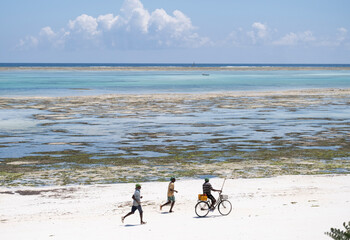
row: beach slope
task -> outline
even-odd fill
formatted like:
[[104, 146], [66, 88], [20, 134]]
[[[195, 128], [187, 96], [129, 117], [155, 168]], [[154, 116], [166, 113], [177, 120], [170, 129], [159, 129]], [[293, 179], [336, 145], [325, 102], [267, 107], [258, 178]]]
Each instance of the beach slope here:
[[[176, 196], [175, 213], [168, 213], [168, 208], [164, 207], [163, 211], [159, 211], [159, 205], [165, 202], [166, 198], [167, 182], [148, 182], [142, 184], [143, 206], [146, 225], [139, 225], [139, 217], [137, 212], [126, 219], [123, 225], [120, 217], [130, 211], [131, 199], [135, 184], [121, 184], [78, 186], [48, 187], [24, 187], [0, 188], [0, 233], [1, 239], [118, 239], [215, 239], [318, 239], [331, 239], [323, 233], [329, 231], [331, 227], [342, 228], [342, 223], [350, 220], [350, 175], [332, 175], [302, 176], [283, 176], [270, 178], [248, 179], [230, 179], [225, 182], [224, 193], [228, 195], [233, 205], [233, 211], [226, 217], [221, 216], [217, 210], [210, 212], [206, 218], [198, 218], [193, 210], [200, 192], [203, 180], [180, 180], [175, 183], [175, 187], [179, 192]], [[220, 188], [224, 179], [211, 179], [212, 185], [216, 188]]]

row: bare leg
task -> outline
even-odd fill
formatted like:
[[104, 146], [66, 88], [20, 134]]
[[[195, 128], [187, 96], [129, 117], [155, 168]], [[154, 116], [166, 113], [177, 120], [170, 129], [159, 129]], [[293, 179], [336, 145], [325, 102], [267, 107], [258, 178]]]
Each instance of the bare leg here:
[[160, 209], [161, 211], [163, 207], [171, 203], [170, 202], [169, 200], [168, 202], [167, 202], [160, 206]]
[[145, 224], [147, 223], [143, 221], [143, 212], [140, 212], [140, 216], [141, 224]]
[[170, 208], [169, 212], [174, 212], [172, 210], [175, 203], [175, 202], [174, 200], [171, 204], [171, 208]]
[[123, 224], [125, 219], [125, 218], [135, 213], [132, 212], [130, 212], [121, 218], [122, 222]]

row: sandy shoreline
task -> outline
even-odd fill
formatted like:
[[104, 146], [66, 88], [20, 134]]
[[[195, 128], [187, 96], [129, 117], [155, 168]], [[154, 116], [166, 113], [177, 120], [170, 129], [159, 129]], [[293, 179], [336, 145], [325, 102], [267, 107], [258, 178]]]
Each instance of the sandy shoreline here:
[[[131, 196], [133, 192], [134, 184], [119, 184], [80, 186], [75, 185], [60, 187], [28, 187], [0, 188], [0, 236], [4, 239], [138, 239], [187, 239], [208, 238], [231, 239], [316, 239], [331, 239], [323, 233], [329, 231], [331, 227], [341, 228], [343, 222], [349, 221], [350, 211], [350, 175], [331, 175], [303, 176], [299, 175], [254, 179], [230, 179], [226, 181], [224, 193], [228, 195], [233, 205], [233, 210], [230, 215], [222, 218], [216, 209], [205, 218], [197, 218], [194, 212], [197, 194], [200, 193], [203, 180], [178, 180], [175, 184], [175, 188], [180, 192], [176, 195], [177, 201], [172, 214], [167, 213], [167, 206], [161, 213], [158, 206], [165, 201], [167, 182], [148, 182], [142, 184], [143, 206], [145, 214], [146, 225], [139, 225], [139, 215], [129, 216], [123, 225], [119, 218], [130, 210]], [[220, 189], [223, 179], [211, 179], [212, 185]]]
[[173, 67], [0, 67], [0, 71], [14, 71], [23, 70], [30, 71], [28, 70], [39, 71], [276, 71], [287, 70], [294, 71], [327, 70], [350, 70], [350, 67], [248, 67], [250, 66], [244, 67], [234, 67], [236, 66], [228, 67], [178, 67]]
[[281, 90], [274, 90], [268, 91], [264, 90], [260, 91], [224, 91], [197, 93], [151, 93], [153, 94], [145, 93], [136, 94], [124, 93], [92, 95], [68, 96], [61, 97], [59, 96], [49, 97], [51, 96], [9, 96], [1, 97], [0, 95], [0, 100], [15, 99], [54, 99], [61, 100], [70, 98], [79, 100], [80, 99], [87, 101], [92, 98], [97, 101], [98, 100], [102, 102], [107, 99], [115, 97], [133, 98], [143, 100], [154, 100], [158, 99], [160, 100], [164, 99], [167, 100], [192, 99], [204, 99], [222, 97], [252, 97], [281, 96], [296, 95], [300, 97], [318, 95], [333, 96], [350, 95], [350, 88], [312, 88], [310, 89], [303, 89]]

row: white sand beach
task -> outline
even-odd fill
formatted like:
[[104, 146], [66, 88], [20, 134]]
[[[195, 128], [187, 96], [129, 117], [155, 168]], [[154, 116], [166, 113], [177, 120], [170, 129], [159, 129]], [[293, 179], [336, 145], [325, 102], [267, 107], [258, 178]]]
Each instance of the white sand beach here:
[[[124, 225], [121, 221], [121, 216], [130, 211], [134, 184], [121, 184], [54, 187], [16, 187], [0, 189], [0, 239], [114, 239], [248, 239], [316, 239], [331, 239], [323, 233], [329, 231], [331, 227], [342, 228], [342, 223], [350, 220], [350, 175], [314, 175], [300, 176], [282, 176], [270, 178], [244, 179], [230, 179], [225, 182], [224, 193], [228, 195], [233, 205], [233, 211], [227, 216], [221, 216], [217, 210], [210, 212], [206, 218], [198, 218], [193, 210], [200, 192], [203, 180], [193, 180], [181, 179], [175, 182], [175, 189], [179, 191], [176, 196], [175, 213], [167, 213], [169, 207], [164, 207], [163, 211], [159, 211], [159, 205], [166, 201], [167, 182], [152, 182], [142, 183], [141, 194], [143, 198], [144, 219], [148, 223], [141, 226], [138, 212], [126, 219]], [[220, 188], [224, 179], [210, 179], [214, 188]]]

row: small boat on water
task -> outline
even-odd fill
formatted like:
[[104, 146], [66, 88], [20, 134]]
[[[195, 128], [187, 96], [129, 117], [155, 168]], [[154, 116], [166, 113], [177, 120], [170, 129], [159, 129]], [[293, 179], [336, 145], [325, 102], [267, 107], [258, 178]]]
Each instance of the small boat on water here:
[[202, 73], [203, 76], [209, 76], [209, 74], [207, 73]]

